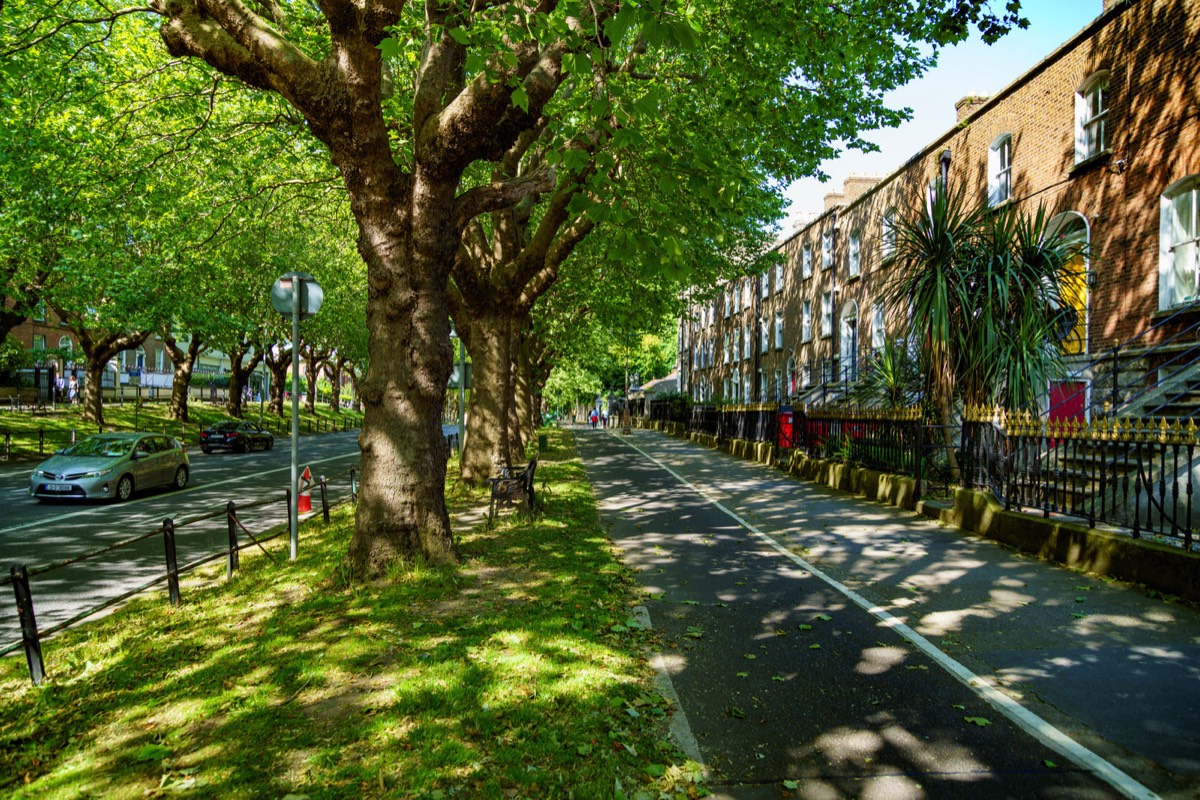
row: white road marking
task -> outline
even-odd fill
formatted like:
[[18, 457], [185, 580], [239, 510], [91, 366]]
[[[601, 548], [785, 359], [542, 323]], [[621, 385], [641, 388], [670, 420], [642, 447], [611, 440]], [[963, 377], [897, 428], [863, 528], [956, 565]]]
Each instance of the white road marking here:
[[[108, 507], [101, 506], [53, 516], [14, 526], [0, 528], [0, 534], [50, 524], [58, 521], [100, 512]], [[180, 497], [191, 492], [245, 480], [244, 475], [224, 480], [190, 487], [173, 494]], [[354, 452], [319, 460], [307, 462], [308, 466], [317, 465], [359, 456], [358, 452]], [[138, 498], [122, 503], [122, 507], [127, 507], [143, 502], [159, 499], [161, 495]], [[269, 475], [279, 472], [290, 472], [290, 465], [257, 473], [261, 475]], [[23, 495], [28, 496], [27, 490]]]
[[704, 489], [694, 485], [665, 464], [625, 438], [613, 436], [671, 475], [682, 484], [695, 492], [785, 557], [820, 579], [903, 637], [989, 704], [1043, 744], [1110, 785], [1124, 796], [1136, 800], [1159, 800], [1158, 795], [1100, 756], [1071, 738], [945, 653], [900, 620], [795, 554], [773, 536], [760, 530], [723, 504]]

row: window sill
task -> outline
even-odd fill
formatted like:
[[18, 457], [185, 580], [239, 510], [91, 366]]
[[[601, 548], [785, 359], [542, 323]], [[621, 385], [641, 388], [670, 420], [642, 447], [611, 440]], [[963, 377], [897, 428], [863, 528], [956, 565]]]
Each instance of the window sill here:
[[850, 275], [848, 275], [846, 279], [846, 283], [848, 284], [859, 281], [862, 276], [861, 272]]
[[1074, 176], [1091, 170], [1108, 162], [1113, 154], [1110, 148], [1101, 151], [1074, 164], [1068, 171], [1069, 175]]
[[1168, 308], [1155, 311], [1151, 315], [1151, 320], [1159, 320], [1168, 318], [1177, 314], [1185, 314], [1189, 315], [1200, 314], [1200, 302], [1194, 301], [1191, 303], [1183, 303]]
[[882, 256], [880, 262], [880, 266], [887, 266], [894, 262], [897, 257], [894, 252], [889, 254]]

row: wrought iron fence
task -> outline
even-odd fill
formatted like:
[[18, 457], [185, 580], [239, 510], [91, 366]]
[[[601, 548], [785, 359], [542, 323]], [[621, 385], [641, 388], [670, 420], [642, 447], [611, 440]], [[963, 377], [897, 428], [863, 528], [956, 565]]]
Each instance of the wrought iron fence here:
[[1090, 423], [1074, 421], [1045, 421], [1026, 414], [971, 408], [965, 416], [963, 427], [964, 485], [990, 488], [1009, 510], [1038, 509], [1047, 517], [1054, 513], [1085, 519], [1092, 527], [1101, 522], [1129, 529], [1136, 539], [1147, 532], [1179, 541], [1188, 551], [1193, 548], [1198, 510], [1193, 500], [1199, 466], [1196, 460], [1200, 432], [1194, 423], [1101, 418]]
[[775, 441], [779, 406], [772, 404], [751, 404], [747, 405], [693, 406], [688, 423], [688, 431], [714, 436], [720, 441], [739, 439], [758, 442]]

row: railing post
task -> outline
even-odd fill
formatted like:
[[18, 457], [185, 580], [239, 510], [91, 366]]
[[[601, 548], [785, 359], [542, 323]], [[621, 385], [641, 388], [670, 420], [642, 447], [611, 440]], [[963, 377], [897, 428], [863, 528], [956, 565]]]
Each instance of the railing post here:
[[320, 475], [319, 480], [323, 518], [324, 523], [327, 524], [330, 522], [330, 508], [328, 500], [327, 482], [325, 475]]
[[44, 667], [30, 588], [27, 566], [23, 564], [11, 566], [10, 571], [22, 634], [22, 643], [25, 650], [31, 681], [36, 686], [42, 682], [44, 675]]
[[350, 467], [350, 485], [351, 501], [353, 505], [357, 505], [358, 486], [357, 481], [357, 472], [355, 467]]
[[237, 527], [236, 507], [234, 501], [230, 500], [226, 506], [228, 530], [227, 576], [227, 580], [231, 579], [234, 571], [238, 569], [240, 560]]
[[165, 518], [162, 523], [170, 601], [172, 606], [179, 606], [181, 602], [179, 586], [179, 574], [177, 562], [174, 524], [172, 518]]
[[915, 463], [914, 502], [919, 501], [921, 497], [922, 466], [922, 457], [924, 446], [924, 441], [925, 429], [923, 421], [923, 416], [918, 415], [916, 422], [916, 432]]

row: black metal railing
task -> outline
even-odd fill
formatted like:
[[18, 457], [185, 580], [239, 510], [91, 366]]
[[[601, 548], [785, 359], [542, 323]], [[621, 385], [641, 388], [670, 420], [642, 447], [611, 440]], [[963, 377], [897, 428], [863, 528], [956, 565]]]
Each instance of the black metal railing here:
[[688, 421], [688, 431], [716, 437], [718, 441], [737, 439], [758, 442], [775, 442], [776, 436], [779, 406], [772, 404], [754, 404], [750, 405], [693, 406]]
[[964, 485], [989, 488], [1010, 510], [1035, 509], [1044, 515], [1059, 514], [1084, 519], [1092, 526], [1100, 522], [1128, 529], [1135, 538], [1151, 533], [1177, 541], [1191, 551], [1195, 538], [1195, 503], [1198, 431], [1194, 424], [1100, 419], [1090, 424], [1045, 422], [1025, 414], [971, 413], [963, 425]]
[[[273, 555], [263, 547], [263, 543], [289, 533], [289, 525], [270, 524], [256, 535], [245, 523], [245, 512], [284, 503], [289, 521], [292, 507], [290, 490], [281, 495], [239, 505], [229, 500], [221, 509], [177, 522], [172, 518], [164, 519], [161, 526], [99, 549], [33, 568], [23, 564], [12, 565], [8, 576], [0, 577], [0, 585], [12, 585], [16, 603], [15, 608], [20, 628], [20, 640], [0, 646], [0, 657], [23, 647], [33, 684], [40, 684], [45, 673], [41, 642], [47, 637], [165, 582], [172, 606], [180, 604], [179, 576], [223, 557], [226, 561], [226, 578], [230, 579], [238, 567], [240, 551], [254, 545], [273, 559]], [[166, 568], [149, 580], [124, 588], [116, 594], [86, 608], [71, 612], [69, 617], [43, 629], [38, 626], [31, 578], [62, 574], [64, 570], [76, 568], [103, 570], [100, 558], [118, 551], [127, 551], [157, 536], [162, 536]], [[225, 531], [227, 538], [219, 548], [213, 549], [211, 539], [199, 555], [180, 567], [178, 559], [177, 535], [180, 529], [220, 517], [226, 520]], [[326, 478], [322, 475], [319, 479], [322, 518], [328, 524], [331, 505]], [[62, 591], [71, 591], [74, 584], [70, 579], [60, 579], [59, 586]], [[353, 469], [350, 477], [352, 497], [357, 490]], [[134, 558], [145, 559], [144, 552]]]

